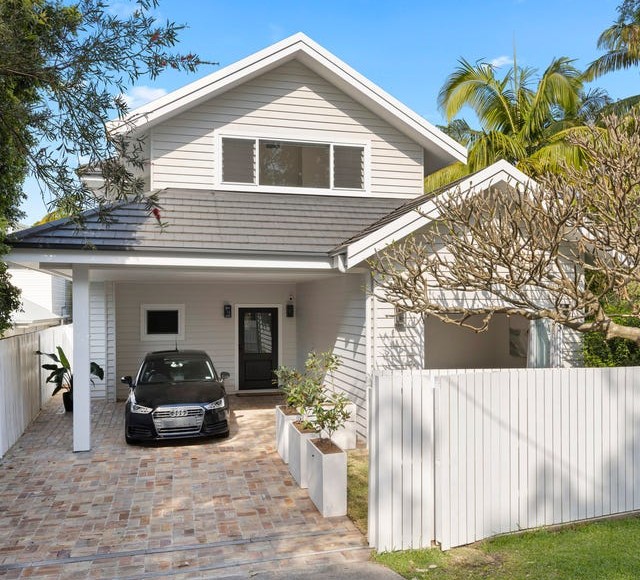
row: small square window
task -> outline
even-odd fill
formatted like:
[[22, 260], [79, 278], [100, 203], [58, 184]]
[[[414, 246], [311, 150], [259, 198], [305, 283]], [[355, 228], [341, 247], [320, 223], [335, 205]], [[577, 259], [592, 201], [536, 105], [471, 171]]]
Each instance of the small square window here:
[[184, 305], [143, 305], [141, 311], [141, 340], [184, 339]]
[[147, 334], [179, 334], [179, 314], [178, 310], [147, 310], [146, 314]]

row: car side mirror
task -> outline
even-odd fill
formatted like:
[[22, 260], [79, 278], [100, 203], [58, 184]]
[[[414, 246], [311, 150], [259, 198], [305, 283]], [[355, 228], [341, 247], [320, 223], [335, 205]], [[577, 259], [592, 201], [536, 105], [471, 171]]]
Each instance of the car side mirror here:
[[221, 372], [220, 377], [222, 381], [223, 381], [230, 378], [230, 373], [226, 372]]
[[122, 377], [121, 378], [121, 383], [126, 384], [130, 387], [128, 388], [132, 388], [133, 381], [131, 376], [124, 376]]

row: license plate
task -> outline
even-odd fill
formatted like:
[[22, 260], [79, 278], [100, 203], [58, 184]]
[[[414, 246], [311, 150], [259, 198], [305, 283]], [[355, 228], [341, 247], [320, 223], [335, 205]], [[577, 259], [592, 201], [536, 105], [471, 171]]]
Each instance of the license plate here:
[[161, 424], [161, 428], [167, 429], [168, 428], [195, 427], [200, 424], [200, 419], [197, 417], [186, 417], [184, 418], [171, 418], [163, 419]]

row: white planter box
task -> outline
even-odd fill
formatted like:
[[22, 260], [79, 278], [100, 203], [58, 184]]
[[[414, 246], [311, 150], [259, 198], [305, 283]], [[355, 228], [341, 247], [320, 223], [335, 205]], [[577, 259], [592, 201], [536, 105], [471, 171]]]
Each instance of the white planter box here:
[[319, 436], [315, 433], [301, 433], [293, 422], [288, 423], [289, 439], [289, 471], [298, 485], [302, 488], [308, 488], [308, 480], [307, 459], [306, 444], [308, 439]]
[[324, 453], [319, 450], [314, 443], [318, 438], [305, 440], [307, 457], [308, 481], [308, 492], [311, 499], [321, 513], [323, 517], [344, 516], [347, 512], [347, 454], [343, 451], [332, 453]]
[[[355, 449], [357, 440], [356, 433], [356, 406], [353, 402], [346, 406], [350, 413], [350, 416], [343, 428], [336, 431], [331, 438], [334, 443], [343, 450]], [[321, 436], [326, 437], [327, 435], [324, 431]]]
[[296, 414], [287, 414], [283, 412], [283, 406], [276, 406], [275, 410], [276, 432], [276, 443], [277, 451], [286, 465], [289, 461], [289, 431], [288, 424], [297, 419], [298, 415]]

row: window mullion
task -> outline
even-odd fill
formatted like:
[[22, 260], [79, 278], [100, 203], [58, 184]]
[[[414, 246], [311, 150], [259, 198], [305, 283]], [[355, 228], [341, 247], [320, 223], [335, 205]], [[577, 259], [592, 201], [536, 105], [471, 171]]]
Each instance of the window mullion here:
[[259, 139], [255, 139], [254, 142], [254, 185], [260, 185], [259, 169], [260, 165], [259, 152]]
[[330, 190], [333, 190], [335, 188], [334, 181], [334, 144], [330, 142], [330, 166], [329, 170], [330, 174]]

